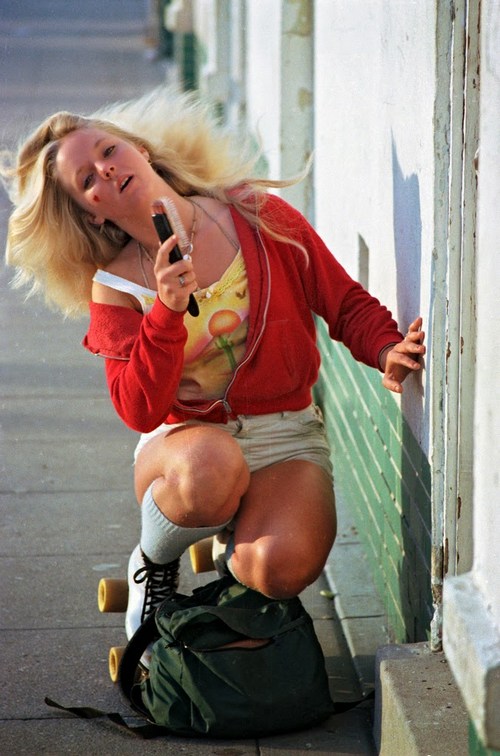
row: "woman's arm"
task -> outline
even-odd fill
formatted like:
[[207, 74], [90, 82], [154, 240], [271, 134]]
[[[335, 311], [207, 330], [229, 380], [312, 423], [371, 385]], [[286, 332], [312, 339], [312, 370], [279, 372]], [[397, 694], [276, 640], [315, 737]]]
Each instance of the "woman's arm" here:
[[383, 385], [390, 390], [402, 393], [401, 383], [410, 372], [419, 370], [421, 366], [415, 358], [425, 353], [424, 334], [420, 329], [423, 321], [419, 318], [413, 322], [404, 340], [389, 310], [359, 284], [353, 280], [332, 254], [316, 231], [300, 213], [281, 199], [270, 196], [265, 206], [272, 222], [282, 226], [297, 237], [308, 252], [308, 259], [295, 249], [291, 248], [300, 270], [304, 288], [310, 308], [322, 317], [328, 325], [330, 336], [335, 340], [342, 342], [351, 352], [355, 359], [384, 372]]

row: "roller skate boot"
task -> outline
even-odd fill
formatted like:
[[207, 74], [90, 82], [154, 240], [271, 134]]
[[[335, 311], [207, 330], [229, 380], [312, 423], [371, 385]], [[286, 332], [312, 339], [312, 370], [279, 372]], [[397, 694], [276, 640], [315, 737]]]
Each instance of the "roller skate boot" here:
[[125, 622], [126, 637], [130, 639], [137, 629], [156, 609], [162, 602], [176, 592], [179, 581], [179, 558], [163, 565], [154, 563], [144, 554], [139, 545], [133, 551], [129, 561], [128, 573], [129, 596]]

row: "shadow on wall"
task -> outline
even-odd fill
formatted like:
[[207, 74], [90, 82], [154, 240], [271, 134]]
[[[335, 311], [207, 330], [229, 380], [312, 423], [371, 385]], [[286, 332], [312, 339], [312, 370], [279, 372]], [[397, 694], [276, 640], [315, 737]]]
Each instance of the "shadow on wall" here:
[[[402, 438], [400, 468], [402, 477], [401, 506], [403, 545], [402, 562], [400, 566], [400, 596], [403, 615], [406, 619], [408, 640], [421, 640], [422, 627], [416, 618], [426, 614], [424, 607], [428, 609], [428, 596], [425, 587], [426, 582], [430, 591], [430, 552], [431, 530], [430, 492], [430, 465], [416, 439], [421, 439], [428, 421], [424, 416], [422, 377], [420, 373], [405, 383], [405, 390], [401, 400], [402, 417]], [[405, 177], [400, 164], [395, 142], [392, 137], [393, 221], [397, 285], [397, 318], [401, 328], [405, 329], [421, 312], [422, 245], [422, 227], [419, 178], [415, 173]], [[427, 323], [423, 326], [427, 333]], [[422, 484], [416, 486], [416, 480]]]
[[397, 282], [397, 292], [398, 322], [406, 327], [420, 311], [421, 285], [421, 260], [422, 256], [421, 243], [422, 230], [419, 181], [416, 174], [405, 177], [399, 162], [394, 138], [392, 138], [393, 212], [393, 221]]
[[[421, 314], [422, 246], [422, 229], [419, 180], [416, 174], [404, 175], [398, 158], [396, 144], [392, 136], [393, 216], [393, 225], [396, 273], [397, 297], [397, 320], [403, 333], [415, 318]], [[424, 410], [422, 380], [422, 372], [406, 382], [401, 404], [403, 413], [413, 430], [416, 437], [422, 439], [423, 431]], [[423, 328], [427, 336], [429, 324], [424, 322]]]

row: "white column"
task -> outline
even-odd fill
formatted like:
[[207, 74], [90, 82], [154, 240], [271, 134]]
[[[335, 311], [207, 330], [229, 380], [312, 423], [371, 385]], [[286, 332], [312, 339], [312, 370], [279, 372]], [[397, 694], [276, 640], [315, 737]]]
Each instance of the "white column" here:
[[[313, 75], [313, 41], [314, 37], [313, 10], [313, 0], [305, 0], [301, 1], [283, 0], [282, 7], [281, 68], [281, 178], [288, 178], [302, 172], [307, 164], [313, 150], [313, 124], [314, 102]], [[306, 179], [283, 192], [283, 196], [313, 222], [312, 173]]]
[[481, 82], [478, 190], [477, 280], [476, 294], [477, 330], [474, 437], [473, 506], [474, 557], [472, 571], [445, 581], [443, 642], [445, 651], [477, 731], [485, 746], [500, 750], [500, 427], [500, 408], [498, 378], [500, 371], [500, 352], [498, 348], [500, 328], [499, 288], [500, 276], [500, 136], [500, 7], [495, 0], [483, 0], [481, 26]]

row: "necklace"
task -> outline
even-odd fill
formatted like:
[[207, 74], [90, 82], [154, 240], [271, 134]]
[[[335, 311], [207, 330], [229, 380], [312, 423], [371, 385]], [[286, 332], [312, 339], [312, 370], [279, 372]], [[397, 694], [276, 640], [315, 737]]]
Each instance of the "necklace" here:
[[[197, 216], [196, 208], [199, 207], [197, 203], [193, 202], [190, 198], [186, 197], [186, 198], [190, 203], [193, 207], [193, 217], [190, 238], [189, 242], [182, 247], [183, 254], [192, 255], [194, 248], [194, 237], [196, 232]], [[184, 242], [184, 239], [180, 238], [181, 243]], [[178, 236], [185, 236], [185, 232], [184, 234]], [[182, 231], [184, 229], [181, 224]]]
[[140, 267], [144, 281], [146, 285], [146, 288], [151, 289], [147, 275], [144, 267], [143, 260], [143, 253], [153, 266], [154, 265], [154, 261], [143, 246], [137, 241], [137, 246], [139, 262]]
[[138, 242], [141, 251], [142, 251], [147, 260], [154, 266], [155, 265], [155, 261], [154, 260], [143, 245], [139, 243]]
[[230, 243], [236, 251], [239, 251], [240, 246], [229, 234], [218, 220], [201, 205], [191, 198], [187, 198], [191, 203], [197, 207], [215, 224]]
[[[191, 258], [194, 248], [194, 238], [196, 230], [197, 215], [196, 211], [196, 207], [202, 208], [189, 198], [185, 198], [193, 205], [193, 218], [189, 242], [183, 244], [182, 252]], [[144, 255], [154, 268], [155, 261], [144, 246], [137, 240], [137, 245], [140, 268], [147, 289], [151, 287], [144, 267], [143, 258]], [[184, 229], [182, 227], [183, 234], [178, 235], [186, 236]], [[177, 219], [179, 224], [180, 226], [180, 219]]]

